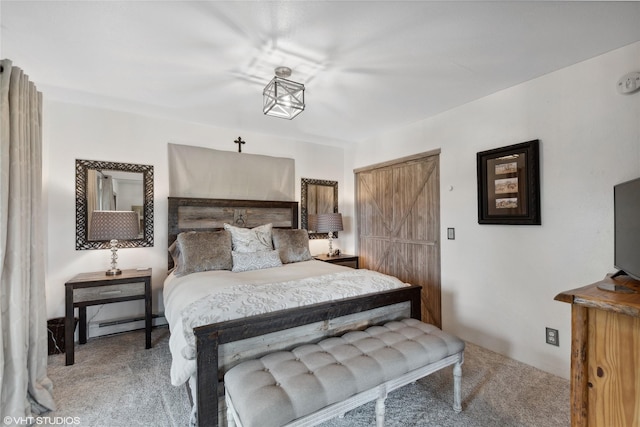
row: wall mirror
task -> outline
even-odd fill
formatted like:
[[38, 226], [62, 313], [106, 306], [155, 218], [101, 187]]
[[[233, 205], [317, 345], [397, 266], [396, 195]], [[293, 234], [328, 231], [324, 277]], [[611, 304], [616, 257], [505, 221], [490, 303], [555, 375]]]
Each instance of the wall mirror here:
[[[328, 233], [316, 233], [312, 230], [308, 229], [308, 214], [333, 213], [338, 213], [338, 182], [325, 180], [301, 178], [301, 228], [309, 230], [309, 239], [328, 239]], [[334, 232], [334, 238], [337, 238], [337, 232]]]
[[145, 165], [85, 160], [76, 159], [76, 250], [95, 249], [105, 249], [110, 247], [108, 240], [93, 240], [89, 239], [92, 212], [96, 210], [116, 210], [133, 211], [137, 213], [140, 225], [138, 238], [130, 240], [119, 240], [119, 247], [123, 248], [142, 247], [152, 247], [154, 231], [153, 212], [153, 166]]

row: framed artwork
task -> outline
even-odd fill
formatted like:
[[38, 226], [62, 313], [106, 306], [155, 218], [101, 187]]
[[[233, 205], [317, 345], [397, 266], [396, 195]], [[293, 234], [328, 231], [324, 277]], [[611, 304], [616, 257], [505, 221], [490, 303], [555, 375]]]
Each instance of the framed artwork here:
[[483, 224], [541, 225], [540, 204], [539, 153], [539, 140], [530, 141], [477, 153], [478, 205], [478, 223]]

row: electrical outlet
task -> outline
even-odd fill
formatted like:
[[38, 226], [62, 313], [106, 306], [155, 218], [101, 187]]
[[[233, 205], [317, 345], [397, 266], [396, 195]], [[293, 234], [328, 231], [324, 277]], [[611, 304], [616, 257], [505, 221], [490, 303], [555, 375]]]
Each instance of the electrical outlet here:
[[559, 346], [559, 334], [557, 329], [553, 329], [548, 327], [546, 329], [546, 343], [551, 345], [558, 346]]

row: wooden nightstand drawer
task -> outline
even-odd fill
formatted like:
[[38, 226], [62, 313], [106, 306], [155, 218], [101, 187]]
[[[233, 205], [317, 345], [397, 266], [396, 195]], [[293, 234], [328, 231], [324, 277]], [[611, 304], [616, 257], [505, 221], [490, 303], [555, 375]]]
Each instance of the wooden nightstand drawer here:
[[115, 285], [109, 285], [85, 288], [78, 288], [74, 289], [73, 299], [74, 303], [90, 301], [95, 301], [116, 298], [128, 297], [145, 294], [145, 282], [140, 282], [138, 283], [131, 283]]
[[348, 267], [356, 269], [360, 268], [359, 267], [359, 257], [354, 255], [341, 254], [339, 255], [330, 256], [323, 254], [314, 256], [315, 259], [326, 262], [334, 264]]
[[345, 261], [340, 260], [342, 261], [337, 261], [331, 262], [334, 264], [348, 267], [356, 269], [358, 268], [358, 261], [356, 260], [343, 260]]

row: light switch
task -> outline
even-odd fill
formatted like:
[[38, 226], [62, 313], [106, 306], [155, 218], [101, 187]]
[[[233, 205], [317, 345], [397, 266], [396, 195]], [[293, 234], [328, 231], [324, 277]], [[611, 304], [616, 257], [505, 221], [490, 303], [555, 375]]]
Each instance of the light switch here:
[[450, 240], [455, 240], [455, 229], [453, 228], [447, 228], [447, 238]]

